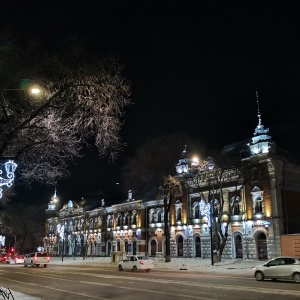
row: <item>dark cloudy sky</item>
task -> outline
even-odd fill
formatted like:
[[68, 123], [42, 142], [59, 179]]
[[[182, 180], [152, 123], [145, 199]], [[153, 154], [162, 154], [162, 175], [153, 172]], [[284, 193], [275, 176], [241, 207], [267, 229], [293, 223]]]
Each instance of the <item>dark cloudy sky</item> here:
[[[17, 1], [4, 1], [1, 10], [1, 22], [6, 30], [10, 29], [16, 35], [21, 35], [25, 40], [36, 36], [48, 49], [56, 48], [68, 34], [76, 34], [85, 40], [91, 54], [116, 54], [125, 66], [125, 73], [132, 83], [132, 98], [135, 105], [129, 110], [123, 132], [123, 137], [128, 146], [117, 163], [108, 166], [106, 160], [100, 161], [95, 154], [89, 155], [88, 159], [79, 161], [73, 169], [73, 175], [69, 180], [58, 185], [58, 190], [66, 200], [70, 199], [77, 200], [83, 194], [92, 189], [113, 189], [120, 178], [119, 170], [123, 159], [148, 138], [166, 132], [182, 132], [183, 140], [178, 142], [184, 144], [184, 134], [199, 140], [208, 148], [220, 149], [224, 145], [251, 137], [257, 124], [257, 111], [255, 90], [258, 89], [263, 124], [270, 129], [270, 134], [279, 146], [300, 159], [299, 122], [300, 70], [300, 2], [287, 0], [279, 1], [215, 1], [211, 0], [201, 1], [176, 0], [164, 1], [149, 0], [65, 1]], [[44, 193], [32, 192], [32, 198], [40, 197], [40, 203], [48, 202], [43, 198], [50, 193], [46, 188]], [[96, 175], [89, 178], [88, 174], [82, 175], [82, 170]]]

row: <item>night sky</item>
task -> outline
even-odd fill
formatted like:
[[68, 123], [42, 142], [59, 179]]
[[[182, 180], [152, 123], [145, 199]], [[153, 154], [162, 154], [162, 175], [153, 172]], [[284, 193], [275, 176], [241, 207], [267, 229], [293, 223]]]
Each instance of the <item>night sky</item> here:
[[[117, 162], [109, 164], [105, 158], [101, 160], [91, 152], [72, 167], [72, 175], [68, 180], [58, 183], [58, 193], [64, 202], [80, 199], [82, 195], [94, 190], [101, 190], [110, 195], [115, 194], [120, 177], [120, 169], [125, 158], [134, 153], [135, 148], [150, 137], [154, 137], [166, 132], [182, 132], [182, 140], [177, 142], [184, 145], [184, 135], [200, 140], [206, 148], [220, 149], [225, 145], [252, 137], [258, 122], [255, 90], [258, 89], [263, 124], [270, 129], [270, 134], [279, 147], [286, 150], [300, 160], [299, 122], [300, 70], [300, 1], [279, 1], [194, 1], [116, 0], [98, 1], [3, 1], [0, 14], [2, 30], [9, 31], [25, 39], [38, 38], [49, 51], [60, 45], [66, 36], [75, 34], [85, 40], [90, 53], [100, 55], [116, 54], [125, 68], [125, 73], [132, 83], [132, 99], [135, 104], [128, 112], [122, 135], [128, 145]], [[53, 187], [22, 192], [22, 201], [26, 203], [37, 202], [46, 207], [53, 193]]]

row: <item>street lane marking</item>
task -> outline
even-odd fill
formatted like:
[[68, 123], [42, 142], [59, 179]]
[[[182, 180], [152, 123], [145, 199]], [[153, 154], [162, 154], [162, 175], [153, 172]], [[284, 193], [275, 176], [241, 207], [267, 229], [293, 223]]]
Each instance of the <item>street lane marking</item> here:
[[122, 289], [128, 290], [139, 291], [144, 293], [148, 293], [159, 294], [170, 296], [182, 297], [182, 299], [189, 299], [187, 298], [202, 300], [207, 300], [207, 297], [201, 297], [197, 295], [197, 296], [182, 294], [175, 293], [171, 293], [160, 291], [156, 291], [145, 289], [140, 289], [136, 287], [126, 287], [116, 286], [112, 284], [105, 283], [91, 282], [83, 281], [79, 281], [82, 283], [87, 284], [104, 286]]
[[0, 277], [1, 278], [6, 280], [7, 281], [13, 282], [15, 283], [19, 283], [22, 285], [27, 285], [40, 287], [52, 290], [66, 293], [76, 295], [81, 296], [85, 298], [88, 298], [102, 300], [110, 300], [112, 299], [100, 297], [95, 296], [91, 296], [84, 293], [78, 293], [61, 289], [51, 287], [33, 283], [24, 283], [23, 281], [19, 281], [11, 279], [6, 278], [4, 277]]
[[[87, 276], [96, 278], [125, 280], [124, 279], [132, 281], [132, 280], [139, 281], [151, 282], [163, 284], [170, 284], [190, 286], [197, 287], [209, 288], [213, 288], [227, 290], [256, 292], [260, 293], [269, 294], [283, 295], [300, 296], [300, 291], [285, 290], [270, 288], [251, 287], [235, 285], [228, 285], [213, 283], [204, 283], [192, 281], [191, 282], [187, 281], [183, 281], [162, 279], [144, 278], [136, 277], [136, 278], [129, 276], [112, 275], [87, 273], [79, 272], [64, 272], [67, 273], [74, 274], [83, 276]], [[49, 276], [38, 274], [30, 274], [31, 276], [35, 276], [49, 278], [57, 278], [58, 274], [53, 275]], [[75, 281], [69, 279], [61, 278], [61, 280], [70, 281]], [[24, 272], [16, 272], [22, 274], [28, 275], [28, 273]], [[122, 287], [116, 286], [119, 288], [124, 288]], [[94, 284], [93, 282], [89, 284]]]

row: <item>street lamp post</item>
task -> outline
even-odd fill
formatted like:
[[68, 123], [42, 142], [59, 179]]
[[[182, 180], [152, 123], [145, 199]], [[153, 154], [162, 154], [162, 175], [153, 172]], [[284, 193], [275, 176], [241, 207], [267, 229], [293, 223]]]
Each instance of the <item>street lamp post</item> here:
[[213, 213], [213, 204], [212, 206], [213, 202], [211, 198], [210, 200], [210, 235], [211, 251], [211, 265], [214, 265], [214, 260], [213, 253], [214, 255], [213, 244], [214, 246], [213, 239], [213, 223], [212, 219]]
[[[5, 162], [4, 163], [0, 162], [0, 199], [2, 198], [3, 194], [4, 188], [8, 188], [12, 186], [14, 182], [15, 174], [14, 174], [17, 167], [17, 165], [13, 160], [9, 160]], [[6, 100], [4, 94], [5, 91], [27, 91], [24, 89], [4, 88], [6, 89], [1, 89], [1, 93], [0, 91], [1, 97], [0, 101], [2, 112], [1, 121], [7, 121], [12, 113]], [[36, 95], [40, 93], [42, 91], [36, 86], [35, 86], [30, 89], [29, 89], [31, 94]], [[2, 161], [5, 158], [1, 158]], [[1, 177], [4, 175], [6, 177]]]

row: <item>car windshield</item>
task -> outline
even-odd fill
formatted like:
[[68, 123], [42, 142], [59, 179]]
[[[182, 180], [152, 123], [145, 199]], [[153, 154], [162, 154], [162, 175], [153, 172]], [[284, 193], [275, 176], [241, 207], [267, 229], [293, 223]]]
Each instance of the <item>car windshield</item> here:
[[47, 253], [37, 253], [37, 256], [40, 257], [47, 257]]

